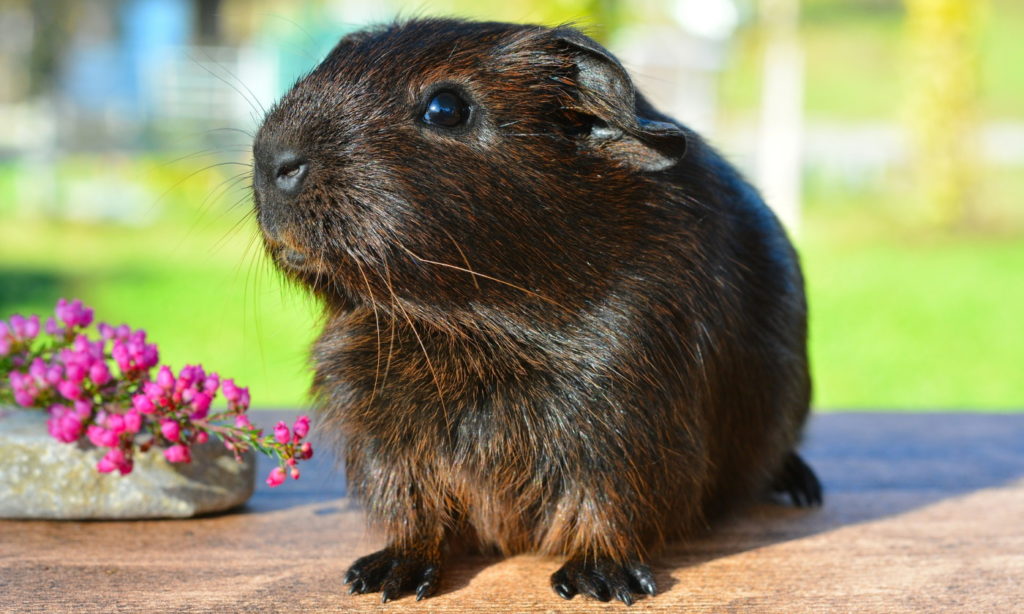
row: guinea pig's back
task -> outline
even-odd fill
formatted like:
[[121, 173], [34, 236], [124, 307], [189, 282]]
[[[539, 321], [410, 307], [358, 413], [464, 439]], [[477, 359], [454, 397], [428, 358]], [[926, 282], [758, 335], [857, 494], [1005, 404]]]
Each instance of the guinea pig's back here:
[[[696, 215], [681, 223], [690, 225], [698, 219], [702, 252], [694, 281], [698, 304], [688, 310], [697, 321], [682, 324], [688, 331], [698, 330], [695, 339], [707, 390], [702, 396], [705, 445], [710, 471], [706, 509], [709, 515], [766, 490], [789, 454], [795, 448], [808, 413], [811, 393], [806, 344], [806, 306], [803, 283], [797, 255], [780, 223], [755, 189], [717, 152], [694, 134], [684, 161], [673, 171], [680, 182], [683, 199], [700, 203]], [[686, 300], [694, 301], [692, 287]]]

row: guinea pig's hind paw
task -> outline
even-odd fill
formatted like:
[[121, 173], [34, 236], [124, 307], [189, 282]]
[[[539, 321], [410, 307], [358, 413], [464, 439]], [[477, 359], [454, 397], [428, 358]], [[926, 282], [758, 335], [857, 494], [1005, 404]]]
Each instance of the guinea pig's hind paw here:
[[656, 587], [651, 570], [647, 566], [635, 561], [624, 565], [616, 562], [609, 558], [600, 558], [596, 560], [572, 559], [550, 577], [553, 590], [564, 599], [571, 599], [579, 592], [605, 603], [613, 598], [631, 606], [635, 600], [634, 594], [655, 595]]
[[344, 582], [349, 585], [349, 594], [360, 594], [380, 591], [382, 604], [395, 599], [403, 593], [413, 591], [418, 601], [434, 594], [439, 586], [440, 578], [440, 564], [389, 549], [385, 549], [360, 558], [354, 562], [345, 575]]
[[780, 472], [771, 486], [775, 492], [788, 494], [794, 505], [798, 507], [816, 507], [822, 505], [823, 501], [822, 486], [814, 472], [798, 454], [791, 452], [786, 459]]

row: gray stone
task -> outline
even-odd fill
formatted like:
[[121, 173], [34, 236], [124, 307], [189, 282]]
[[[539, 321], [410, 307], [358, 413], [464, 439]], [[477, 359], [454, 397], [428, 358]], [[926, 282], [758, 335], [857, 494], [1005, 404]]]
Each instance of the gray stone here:
[[255, 463], [251, 452], [240, 462], [216, 439], [193, 447], [191, 463], [172, 464], [166, 461], [160, 449], [155, 448], [135, 456], [133, 471], [127, 475], [98, 473], [94, 467], [104, 452], [85, 441], [72, 444], [58, 442], [47, 433], [46, 412], [0, 407], [0, 518], [95, 519], [181, 518], [225, 510], [243, 504], [254, 493]]

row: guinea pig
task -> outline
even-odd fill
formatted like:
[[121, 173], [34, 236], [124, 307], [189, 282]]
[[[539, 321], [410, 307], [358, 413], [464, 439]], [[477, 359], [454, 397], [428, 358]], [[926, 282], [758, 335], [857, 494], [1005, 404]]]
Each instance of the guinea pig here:
[[386, 539], [386, 548], [354, 561], [343, 580], [354, 593], [380, 592], [383, 602], [411, 592], [418, 600], [436, 593], [453, 544], [471, 544], [507, 555], [525, 552], [567, 557], [550, 581], [556, 594], [625, 602], [657, 591], [648, 561], [664, 541], [690, 536], [724, 513], [776, 490], [802, 506], [821, 502], [820, 482], [795, 451], [809, 411], [810, 383], [806, 345], [806, 306], [798, 258], [777, 219], [741, 175], [695, 133], [652, 108], [614, 55], [574, 28], [419, 18], [350, 33], [269, 111], [253, 142], [255, 208], [267, 253], [288, 278], [309, 289], [323, 304], [323, 330], [312, 349], [313, 393], [322, 432], [338, 437], [350, 491]]

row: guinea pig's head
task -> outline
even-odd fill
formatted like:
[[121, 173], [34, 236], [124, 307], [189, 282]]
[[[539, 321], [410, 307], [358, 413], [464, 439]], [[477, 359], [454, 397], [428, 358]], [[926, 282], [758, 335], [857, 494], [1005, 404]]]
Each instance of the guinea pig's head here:
[[255, 139], [255, 206], [267, 251], [284, 273], [308, 286], [335, 309], [347, 309], [362, 303], [410, 307], [423, 315], [464, 313], [486, 305], [514, 311], [519, 306], [577, 305], [641, 244], [650, 221], [643, 202], [653, 197], [661, 175], [683, 155], [687, 139], [677, 125], [638, 115], [634, 89], [621, 64], [595, 42], [573, 29], [444, 20], [416, 20], [353, 33], [343, 38], [318, 67], [296, 83], [268, 114]]

